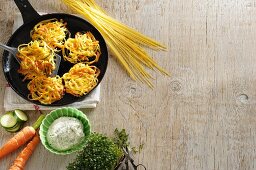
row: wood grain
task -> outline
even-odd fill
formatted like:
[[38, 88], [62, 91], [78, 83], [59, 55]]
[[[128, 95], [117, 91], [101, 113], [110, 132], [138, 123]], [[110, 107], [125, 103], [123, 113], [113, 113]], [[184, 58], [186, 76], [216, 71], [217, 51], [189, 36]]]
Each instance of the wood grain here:
[[[101, 101], [95, 110], [83, 110], [88, 116], [93, 126], [93, 130], [111, 135], [115, 128], [125, 128], [130, 135], [131, 144], [135, 146], [144, 143], [144, 148], [140, 154], [136, 155], [135, 160], [144, 164], [151, 170], [256, 170], [256, 70], [255, 66], [256, 60], [256, 0], [174, 0], [170, 1], [164, 0], [134, 0], [124, 1], [106, 0], [97, 2], [113, 17], [168, 46], [168, 52], [157, 52], [147, 49], [148, 53], [163, 67], [171, 73], [170, 77], [164, 76], [157, 72], [150, 71], [154, 78], [153, 82], [155, 86], [153, 90], [138, 82], [132, 81], [111, 54], [108, 70], [102, 84], [102, 90]], [[26, 169], [31, 170], [50, 170], [65, 169], [66, 165], [73, 159], [75, 155], [65, 156], [58, 156], [48, 153], [41, 144], [27, 164]], [[18, 11], [13, 1], [0, 0], [0, 42], [6, 42], [10, 36], [13, 20], [13, 13]], [[30, 0], [32, 4], [38, 11], [49, 12], [72, 12], [58, 0], [46, 1]], [[0, 161], [0, 169], [7, 169], [16, 156], [18, 151]], [[0, 144], [2, 144], [13, 135], [7, 134], [1, 127], [0, 132]], [[1, 71], [1, 86], [0, 91], [3, 99], [5, 80]], [[30, 112], [31, 122], [38, 116]], [[0, 101], [1, 112], [3, 113], [3, 101]]]

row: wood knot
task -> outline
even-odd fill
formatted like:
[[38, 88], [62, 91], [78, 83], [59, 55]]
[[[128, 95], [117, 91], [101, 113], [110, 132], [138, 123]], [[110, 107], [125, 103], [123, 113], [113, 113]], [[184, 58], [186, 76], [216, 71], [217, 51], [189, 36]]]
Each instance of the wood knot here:
[[123, 90], [123, 96], [130, 98], [138, 98], [142, 96], [141, 88], [140, 87], [135, 85], [136, 84], [127, 83], [129, 84], [127, 84], [124, 86], [122, 92]]
[[242, 103], [245, 104], [247, 103], [249, 99], [248, 95], [244, 94], [241, 94], [237, 96], [237, 100]]
[[181, 91], [182, 87], [182, 84], [177, 80], [173, 80], [175, 81], [171, 81], [170, 86], [169, 84], [171, 91], [172, 91], [176, 93], [180, 91]]

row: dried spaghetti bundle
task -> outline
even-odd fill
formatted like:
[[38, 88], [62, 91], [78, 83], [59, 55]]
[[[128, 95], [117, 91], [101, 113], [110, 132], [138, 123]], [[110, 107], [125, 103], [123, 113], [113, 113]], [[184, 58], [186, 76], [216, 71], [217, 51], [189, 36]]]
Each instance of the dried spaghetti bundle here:
[[75, 11], [82, 15], [98, 29], [106, 41], [112, 52], [126, 70], [132, 79], [141, 81], [147, 83], [151, 87], [153, 86], [150, 80], [153, 77], [146, 71], [145, 66], [153, 70], [158, 70], [162, 73], [167, 75], [168, 73], [161, 68], [145, 51], [141, 46], [141, 45], [157, 50], [163, 50], [167, 49], [164, 46], [148, 37], [147, 37], [112, 18], [108, 16], [104, 10], [96, 4], [95, 0], [62, 0]]

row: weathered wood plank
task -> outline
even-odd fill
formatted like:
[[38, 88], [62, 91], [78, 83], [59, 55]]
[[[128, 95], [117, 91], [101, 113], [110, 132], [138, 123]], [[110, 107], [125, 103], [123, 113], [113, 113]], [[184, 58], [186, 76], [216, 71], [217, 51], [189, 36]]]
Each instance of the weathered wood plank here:
[[[256, 52], [256, 2], [252, 0], [241, 1], [237, 0], [175, 0], [171, 1], [161, 0], [140, 0], [121, 1], [108, 0], [104, 1], [97, 1], [111, 16], [168, 46], [168, 52], [155, 52], [147, 50], [158, 63], [171, 73], [171, 77], [166, 77], [157, 72], [151, 72], [155, 79], [153, 82], [156, 87], [152, 90], [138, 82], [131, 81], [111, 53], [108, 70], [102, 84], [102, 90], [101, 101], [95, 110], [84, 110], [93, 124], [93, 130], [111, 135], [115, 128], [126, 128], [130, 135], [132, 145], [138, 145], [144, 142], [144, 150], [136, 156], [136, 162], [141, 162], [153, 170], [163, 169], [178, 170], [206, 170], [251, 170], [256, 169], [256, 91], [255, 84], [256, 71], [255, 66], [256, 60], [255, 56]], [[75, 156], [57, 156], [49, 153], [40, 145], [26, 166], [27, 170], [42, 169], [64, 169], [67, 164]], [[17, 11], [13, 1], [0, 0], [0, 42], [6, 42], [10, 36], [13, 20], [13, 13]], [[71, 12], [58, 0], [48, 1], [30, 0], [32, 4], [37, 10], [45, 12]], [[17, 152], [0, 161], [0, 169], [6, 169], [15, 157]], [[0, 129], [0, 144], [4, 143], [11, 135]], [[0, 92], [2, 97], [5, 81], [2, 71]], [[1, 112], [3, 112], [3, 101], [0, 101]], [[31, 121], [36, 118], [31, 111]]]

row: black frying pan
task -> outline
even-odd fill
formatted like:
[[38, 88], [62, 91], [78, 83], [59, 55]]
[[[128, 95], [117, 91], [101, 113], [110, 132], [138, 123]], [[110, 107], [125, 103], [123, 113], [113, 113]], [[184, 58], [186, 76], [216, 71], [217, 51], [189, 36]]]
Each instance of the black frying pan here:
[[[24, 24], [18, 28], [10, 38], [7, 44], [8, 45], [13, 47], [17, 47], [21, 44], [31, 42], [30, 32], [36, 24], [41, 21], [53, 18], [62, 19], [67, 23], [67, 27], [71, 34], [72, 38], [76, 32], [83, 32], [90, 31], [100, 43], [101, 53], [102, 53], [98, 62], [92, 65], [97, 66], [100, 70], [100, 74], [98, 78], [98, 85], [101, 81], [106, 71], [108, 59], [108, 53], [107, 49], [106, 44], [103, 38], [96, 28], [86, 21], [76, 16], [68, 14], [60, 13], [56, 13], [43, 15], [39, 15], [27, 0], [14, 0], [20, 11], [24, 22]], [[37, 101], [28, 100], [28, 96], [29, 92], [27, 88], [27, 84], [29, 81], [22, 82], [23, 76], [16, 71], [19, 69], [19, 64], [12, 55], [8, 52], [4, 50], [3, 57], [3, 69], [6, 79], [14, 91], [18, 94], [23, 98], [31, 102], [40, 105], [44, 105]], [[69, 94], [65, 94], [62, 99], [51, 104], [48, 106], [60, 106], [72, 103], [83, 99], [86, 95], [79, 97], [75, 97]], [[59, 70], [58, 75], [62, 76], [62, 75], [67, 72], [74, 65], [62, 59]]]

